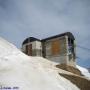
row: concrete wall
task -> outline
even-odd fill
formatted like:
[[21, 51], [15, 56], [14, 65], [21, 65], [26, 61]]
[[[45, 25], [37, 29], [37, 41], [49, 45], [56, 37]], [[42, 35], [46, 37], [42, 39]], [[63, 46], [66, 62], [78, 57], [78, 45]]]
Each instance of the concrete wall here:
[[[67, 54], [66, 41], [66, 37], [64, 36], [65, 37], [60, 37], [53, 39], [47, 40], [45, 43], [46, 52], [46, 56], [45, 57], [50, 60], [58, 63], [67, 63], [68, 58]], [[52, 49], [51, 51], [52, 47], [52, 42], [58, 40], [60, 44], [60, 52], [56, 55], [52, 55]]]
[[62, 63], [66, 64], [67, 62], [68, 57], [65, 55], [60, 55], [58, 56], [50, 56], [52, 57], [48, 56], [46, 57], [47, 59], [57, 63], [62, 64]]
[[32, 41], [34, 42], [30, 42], [28, 43], [23, 45], [22, 48], [23, 52], [26, 53], [26, 45], [28, 45], [32, 44], [32, 56], [42, 56], [42, 46], [40, 41]]
[[42, 43], [38, 41], [36, 41], [36, 55], [38, 56], [42, 56]]
[[[44, 44], [46, 51], [45, 49], [46, 53], [46, 56], [45, 57], [50, 60], [58, 63], [64, 63], [68, 65], [75, 66], [76, 65], [75, 62], [75, 57], [74, 59], [73, 54], [69, 55], [68, 46], [68, 36], [62, 36], [64, 37], [60, 37], [53, 39], [47, 40]], [[58, 40], [60, 44], [60, 53], [59, 51], [58, 55], [52, 55], [52, 49], [51, 51], [52, 47], [52, 42], [55, 41]]]
[[[71, 66], [75, 66], [74, 67], [76, 66], [76, 62], [75, 57], [73, 54], [74, 53], [69, 53], [69, 52], [68, 48], [69, 50], [68, 43], [68, 37], [66, 35], [66, 41], [67, 53], [67, 64]], [[76, 47], [74, 47], [74, 52], [76, 55]], [[75, 40], [74, 41], [75, 43]]]

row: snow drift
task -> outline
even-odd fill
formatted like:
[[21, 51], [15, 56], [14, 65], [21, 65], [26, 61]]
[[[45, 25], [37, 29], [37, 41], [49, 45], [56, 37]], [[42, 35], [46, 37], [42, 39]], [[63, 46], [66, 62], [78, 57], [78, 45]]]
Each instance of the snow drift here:
[[90, 79], [90, 74], [88, 70], [89, 69], [87, 69], [83, 67], [81, 67], [77, 65], [77, 67], [86, 78]]
[[20, 51], [13, 45], [5, 40], [1, 38], [0, 39], [0, 85], [2, 88], [5, 87], [11, 87], [12, 89], [10, 90], [16, 90], [12, 87], [18, 87], [17, 90], [79, 90], [79, 88], [78, 88], [73, 84], [71, 82], [64, 78], [59, 75], [57, 70], [54, 66], [54, 64], [46, 59], [39, 57], [30, 57], [24, 54]]

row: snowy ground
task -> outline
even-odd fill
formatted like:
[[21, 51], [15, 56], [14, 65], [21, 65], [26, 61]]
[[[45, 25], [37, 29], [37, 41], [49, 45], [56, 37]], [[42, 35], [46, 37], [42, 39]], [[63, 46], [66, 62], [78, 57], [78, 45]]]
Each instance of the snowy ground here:
[[77, 67], [86, 78], [90, 79], [90, 74], [88, 70], [86, 68], [82, 67], [81, 67], [77, 65]]
[[[2, 90], [7, 90], [5, 89], [4, 88], [9, 87], [13, 88], [14, 87], [18, 87], [15, 89], [10, 89], [13, 90], [79, 90], [76, 86], [66, 79], [62, 77], [58, 74], [58, 70], [54, 67], [54, 64], [50, 61], [49, 61], [46, 59], [39, 57], [31, 57], [27, 56], [20, 51], [13, 45], [5, 40], [1, 38], [0, 37], [0, 90], [1, 90], [1, 88], [3, 88]], [[63, 69], [62, 72], [63, 74]]]

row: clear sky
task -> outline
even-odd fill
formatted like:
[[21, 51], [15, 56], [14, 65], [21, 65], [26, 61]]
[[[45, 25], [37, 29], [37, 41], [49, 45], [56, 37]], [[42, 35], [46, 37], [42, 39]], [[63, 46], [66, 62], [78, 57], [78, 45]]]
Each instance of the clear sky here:
[[81, 46], [85, 48], [82, 48], [84, 49], [77, 47], [77, 58], [78, 56], [77, 63], [80, 65], [86, 67], [90, 67], [90, 0], [0, 0], [0, 36], [3, 37], [14, 44], [19, 48], [21, 47], [21, 44], [25, 38], [32, 36], [36, 37], [40, 39], [50, 36], [62, 33], [68, 31], [72, 32], [74, 35], [76, 39], [76, 44]]

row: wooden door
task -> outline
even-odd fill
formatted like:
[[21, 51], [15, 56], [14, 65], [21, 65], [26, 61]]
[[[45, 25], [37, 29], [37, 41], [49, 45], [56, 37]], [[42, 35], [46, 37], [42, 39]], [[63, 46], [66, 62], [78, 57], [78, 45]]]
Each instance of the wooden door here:
[[31, 44], [29, 45], [28, 46], [28, 55], [32, 56], [32, 44]]
[[28, 45], [26, 45], [26, 52], [24, 53], [28, 54]]
[[60, 41], [58, 40], [54, 40], [56, 41], [52, 41], [52, 47], [51, 45], [52, 49], [51, 47], [52, 51], [52, 55], [56, 55], [60, 54]]
[[32, 44], [28, 45], [26, 45], [26, 54], [30, 56], [32, 56]]

